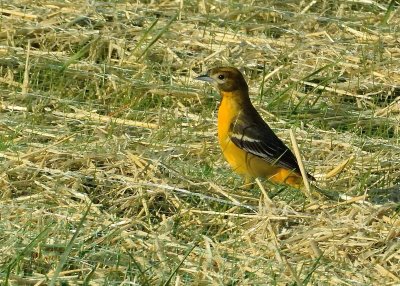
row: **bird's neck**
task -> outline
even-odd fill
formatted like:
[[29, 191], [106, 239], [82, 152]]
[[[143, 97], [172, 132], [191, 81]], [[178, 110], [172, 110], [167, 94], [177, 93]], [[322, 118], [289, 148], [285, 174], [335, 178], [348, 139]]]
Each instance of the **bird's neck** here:
[[247, 104], [251, 104], [248, 92], [248, 89], [242, 89], [244, 90], [225, 91], [220, 91], [220, 94], [222, 99], [221, 103], [224, 101], [234, 101], [239, 105], [246, 106]]

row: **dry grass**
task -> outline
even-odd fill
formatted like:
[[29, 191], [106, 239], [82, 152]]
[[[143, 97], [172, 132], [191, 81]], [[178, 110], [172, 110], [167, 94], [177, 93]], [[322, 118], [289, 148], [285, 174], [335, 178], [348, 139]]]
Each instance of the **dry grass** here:
[[[17, 0], [1, 2], [0, 61], [1, 117], [0, 134], [1, 185], [0, 216], [0, 279], [2, 284], [21, 285], [304, 285], [400, 285], [400, 222], [398, 213], [400, 165], [399, 131], [400, 121], [400, 51], [399, 44], [400, 10], [398, 1], [151, 1], [146, 3], [79, 1], [63, 2], [41, 1], [36, 4]], [[320, 187], [354, 196], [353, 200], [342, 202], [319, 200], [312, 203], [299, 192], [263, 183], [272, 200], [265, 197], [258, 187], [249, 193], [240, 189], [241, 180], [226, 167], [216, 143], [215, 112], [218, 101], [213, 89], [191, 79], [202, 71], [217, 64], [241, 67], [249, 81], [254, 103], [281, 138], [290, 144], [289, 129], [293, 127], [308, 171], [316, 176]]]

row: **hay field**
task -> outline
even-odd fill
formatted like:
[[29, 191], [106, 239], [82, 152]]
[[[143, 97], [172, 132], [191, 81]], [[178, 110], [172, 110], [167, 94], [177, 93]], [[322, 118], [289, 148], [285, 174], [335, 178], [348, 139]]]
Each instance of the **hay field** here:
[[[0, 17], [0, 281], [0, 285], [400, 285], [400, 231], [399, 208], [400, 186], [400, 7], [398, 1], [346, 0], [277, 1], [231, 1], [206, 0], [170, 1], [29, 1], [11, 0], [0, 2]], [[213, 88], [192, 79], [208, 68], [219, 65], [231, 65], [241, 68], [248, 80], [253, 102], [264, 118], [285, 142], [291, 147], [289, 129], [293, 130], [307, 170], [317, 178], [317, 184], [320, 188], [354, 197], [346, 201], [307, 198], [299, 191], [272, 185], [265, 181], [251, 191], [241, 189], [242, 180], [226, 166], [216, 142], [216, 113], [219, 97]]]

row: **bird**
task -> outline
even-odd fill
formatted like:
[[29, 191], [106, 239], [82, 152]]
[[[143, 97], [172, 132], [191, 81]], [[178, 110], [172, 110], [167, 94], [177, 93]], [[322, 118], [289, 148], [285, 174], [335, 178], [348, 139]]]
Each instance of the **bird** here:
[[[236, 67], [216, 67], [208, 70], [205, 74], [196, 77], [195, 79], [213, 84], [219, 91], [221, 98], [218, 110], [218, 117], [217, 121], [218, 129], [218, 140], [224, 157], [234, 171], [245, 178], [245, 189], [252, 185], [255, 178], [264, 178], [275, 183], [290, 186], [299, 190], [303, 185], [303, 181], [299, 165], [295, 156], [292, 152], [274, 132], [263, 119], [251, 102], [249, 95], [249, 89], [246, 81], [242, 73]], [[315, 180], [313, 176], [306, 174], [309, 180]]]

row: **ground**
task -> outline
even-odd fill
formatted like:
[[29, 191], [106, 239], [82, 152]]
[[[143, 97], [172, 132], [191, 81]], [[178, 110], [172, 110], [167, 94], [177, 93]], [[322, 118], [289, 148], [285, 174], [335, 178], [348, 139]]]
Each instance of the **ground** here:
[[[189, 0], [185, 1], [27, 1], [11, 0], [0, 3], [0, 117], [0, 282], [4, 285], [400, 285], [400, 222], [399, 218], [400, 168], [399, 128], [400, 124], [400, 7], [398, 1], [246, 1]], [[212, 87], [192, 79], [209, 68], [222, 65], [239, 67], [248, 81], [253, 103], [280, 138], [293, 148], [289, 130], [294, 133], [306, 170], [316, 177], [319, 188], [347, 196], [346, 200], [334, 200], [321, 197], [309, 198], [300, 191], [274, 185], [262, 179], [251, 191], [242, 190], [242, 179], [231, 171], [221, 156], [216, 137], [216, 111], [220, 97]]]

